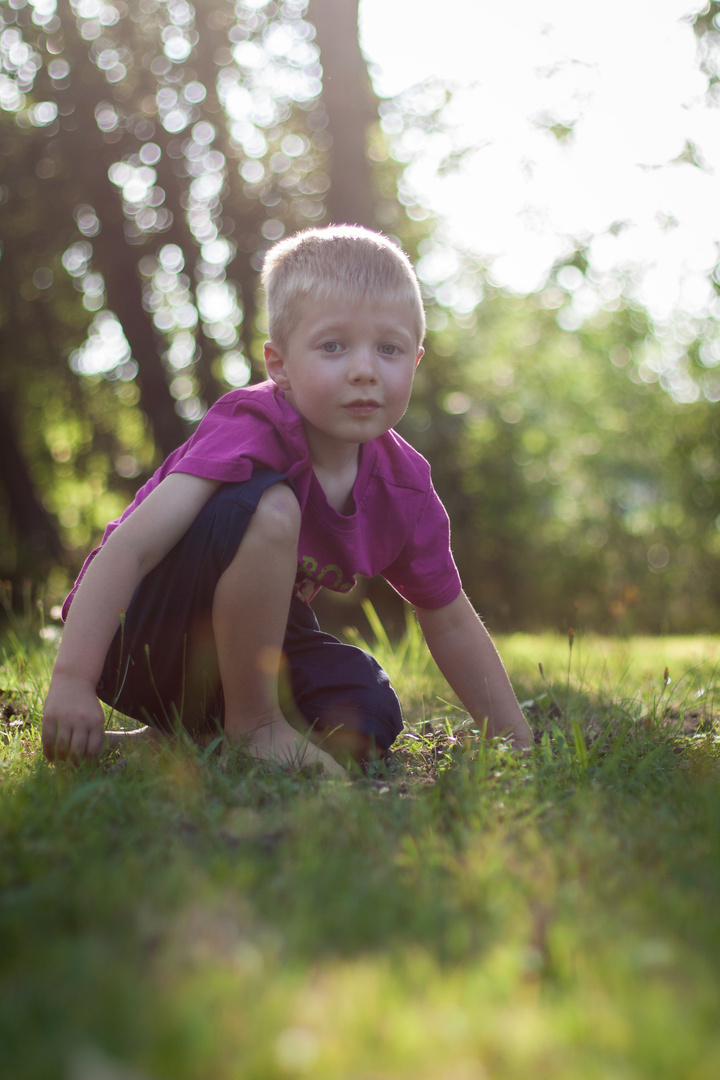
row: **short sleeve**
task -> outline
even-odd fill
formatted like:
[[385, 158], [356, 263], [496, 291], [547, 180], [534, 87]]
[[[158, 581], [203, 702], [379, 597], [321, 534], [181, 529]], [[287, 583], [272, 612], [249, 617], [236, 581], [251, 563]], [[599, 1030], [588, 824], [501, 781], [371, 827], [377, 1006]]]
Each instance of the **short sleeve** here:
[[435, 492], [431, 487], [424, 510], [418, 517], [402, 550], [394, 563], [383, 571], [382, 575], [397, 592], [411, 604], [428, 609], [438, 609], [452, 602], [459, 594], [462, 587], [460, 577], [452, 553], [450, 539], [450, 523], [446, 510]]
[[286, 472], [291, 462], [287, 447], [287, 441], [265, 414], [254, 409], [251, 404], [228, 395], [212, 407], [203, 419], [195, 433], [174, 460], [169, 458], [166, 471], [188, 473], [223, 482], [242, 482], [250, 477], [255, 463]]

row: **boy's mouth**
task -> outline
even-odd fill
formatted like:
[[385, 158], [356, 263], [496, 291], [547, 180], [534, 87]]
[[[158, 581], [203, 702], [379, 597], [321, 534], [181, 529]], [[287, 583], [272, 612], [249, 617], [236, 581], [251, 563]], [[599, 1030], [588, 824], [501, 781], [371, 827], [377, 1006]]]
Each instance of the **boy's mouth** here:
[[362, 416], [371, 415], [380, 408], [380, 403], [371, 399], [357, 399], [344, 405], [344, 409], [353, 415]]

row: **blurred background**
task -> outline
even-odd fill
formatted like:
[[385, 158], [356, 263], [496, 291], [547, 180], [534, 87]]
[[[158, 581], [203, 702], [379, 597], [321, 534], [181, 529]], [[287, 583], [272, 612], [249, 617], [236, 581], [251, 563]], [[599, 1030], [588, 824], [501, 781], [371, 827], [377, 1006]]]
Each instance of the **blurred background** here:
[[[720, 122], [720, 3], [697, 0], [612, 0], [590, 7], [566, 0], [501, 4], [484, 0], [173, 0], [0, 0], [0, 576], [18, 605], [33, 591], [49, 608], [61, 599], [86, 553], [165, 455], [186, 439], [211, 403], [225, 391], [263, 378], [264, 311], [256, 280], [265, 250], [284, 234], [326, 222], [359, 222], [396, 237], [416, 263], [427, 303], [429, 332], [411, 407], [399, 430], [432, 462], [435, 484], [451, 515], [455, 555], [471, 598], [493, 631], [578, 628], [613, 633], [720, 631]], [[368, 592], [391, 624], [403, 618], [391, 591], [367, 582], [341, 605], [325, 600], [332, 621], [353, 622], [359, 597]]]

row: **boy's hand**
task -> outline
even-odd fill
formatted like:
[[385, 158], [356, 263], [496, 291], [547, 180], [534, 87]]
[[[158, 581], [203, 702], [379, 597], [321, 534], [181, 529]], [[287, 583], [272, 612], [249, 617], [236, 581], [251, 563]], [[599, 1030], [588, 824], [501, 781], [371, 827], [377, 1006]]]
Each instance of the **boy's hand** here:
[[455, 600], [443, 608], [432, 610], [416, 608], [416, 614], [431, 654], [450, 685], [478, 724], [487, 723], [487, 737], [508, 736], [515, 750], [528, 751], [532, 746], [532, 735], [496, 649], [488, 633], [463, 592]]
[[88, 758], [95, 758], [101, 753], [105, 740], [105, 720], [104, 713], [93, 687], [84, 679], [58, 673], [53, 676], [45, 703], [43, 716], [42, 743], [45, 756], [51, 761], [71, 760], [75, 762]]

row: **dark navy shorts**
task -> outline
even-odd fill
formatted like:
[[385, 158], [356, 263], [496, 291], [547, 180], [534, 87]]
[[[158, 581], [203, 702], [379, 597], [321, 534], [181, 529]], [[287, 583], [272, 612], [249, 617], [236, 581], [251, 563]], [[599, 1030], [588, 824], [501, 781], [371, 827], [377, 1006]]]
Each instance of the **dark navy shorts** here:
[[[171, 733], [180, 724], [194, 736], [216, 731], [223, 726], [224, 703], [212, 628], [212, 606], [217, 583], [233, 559], [264, 490], [285, 478], [269, 470], [257, 470], [248, 482], [222, 485], [210, 498], [184, 536], [139, 585], [108, 652], [98, 688], [99, 698], [125, 715]], [[314, 613], [306, 603], [293, 596], [283, 648], [288, 674], [287, 691], [307, 723], [320, 731], [344, 730], [371, 737], [382, 752], [388, 748], [402, 729], [401, 706], [385, 672], [368, 653], [321, 631]]]

